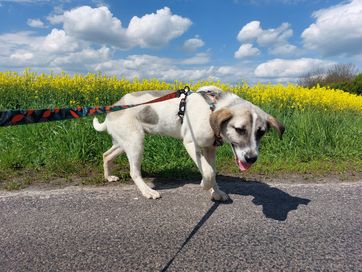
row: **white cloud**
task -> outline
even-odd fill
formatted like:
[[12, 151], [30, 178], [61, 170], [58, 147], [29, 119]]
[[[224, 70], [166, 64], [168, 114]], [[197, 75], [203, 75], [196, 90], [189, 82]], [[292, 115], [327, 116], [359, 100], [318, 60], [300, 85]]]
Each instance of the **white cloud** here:
[[97, 64], [94, 66], [94, 70], [99, 71], [106, 72], [110, 74], [120, 75], [130, 79], [135, 77], [142, 78], [156, 78], [163, 80], [172, 81], [176, 79], [185, 81], [196, 80], [212, 78], [214, 69], [213, 67], [208, 67], [197, 69], [184, 69], [180, 68], [176, 65], [177, 61], [169, 58], [165, 58], [147, 55], [131, 55], [124, 59], [112, 60]]
[[239, 59], [247, 57], [256, 56], [260, 54], [260, 50], [257, 48], [253, 47], [253, 45], [249, 43], [245, 43], [247, 44], [242, 44], [239, 48], [234, 54], [234, 57]]
[[260, 21], [252, 21], [244, 26], [239, 32], [237, 36], [237, 40], [241, 42], [246, 42], [255, 40], [261, 35], [263, 31], [260, 26]]
[[261, 64], [256, 67], [255, 72], [255, 76], [262, 78], [273, 78], [275, 79], [280, 78], [294, 80], [307, 73], [318, 68], [323, 68], [328, 67], [336, 63], [335, 62], [320, 60], [322, 59], [302, 58], [300, 59], [289, 60], [285, 59], [274, 59]]
[[275, 44], [285, 43], [293, 34], [293, 32], [290, 28], [290, 24], [286, 23], [282, 23], [278, 28], [274, 29], [272, 28], [263, 30], [259, 21], [252, 21], [244, 26], [238, 33], [237, 38], [240, 42], [248, 42], [256, 40], [260, 46], [267, 46]]
[[11, 69], [19, 67], [19, 68], [23, 69], [26, 67], [33, 67], [38, 65], [39, 64], [44, 64], [42, 61], [33, 51], [21, 49], [9, 55], [5, 55], [1, 54], [0, 57], [0, 62], [3, 63], [2, 67], [6, 69], [11, 68]]
[[250, 82], [255, 82], [254, 77], [255, 79], [254, 73], [254, 69], [253, 65], [247, 65], [245, 66], [241, 65], [237, 65], [235, 66], [223, 66], [217, 67], [215, 73], [219, 79], [220, 78], [223, 81], [235, 83], [236, 82], [240, 82], [248, 80]]
[[[216, 66], [208, 65], [210, 58], [209, 53], [199, 53], [188, 59], [180, 59], [160, 57], [149, 55], [132, 55], [122, 58], [118, 58], [113, 55], [117, 50], [104, 46], [96, 49], [91, 43], [77, 40], [67, 35], [64, 30], [54, 29], [46, 36], [38, 36], [31, 32], [21, 32], [17, 33], [0, 35], [0, 63], [4, 64], [1, 69], [22, 70], [26, 67], [30, 67], [35, 71], [40, 71], [44, 72], [55, 71], [57, 72], [64, 71], [71, 73], [78, 72], [82, 73], [102, 71], [107, 74], [114, 75], [131, 79], [135, 77], [142, 78], [158, 78], [161, 80], [173, 81], [176, 79], [185, 81], [196, 80], [219, 79], [225, 82], [235, 82], [244, 79], [251, 79], [253, 66], [249, 64], [246, 68], [239, 64], [238, 66]], [[190, 65], [198, 65], [196, 68]]]
[[59, 24], [64, 22], [64, 18], [63, 14], [55, 14], [47, 16], [47, 20], [52, 24], [54, 25]]
[[122, 26], [121, 21], [113, 16], [113, 15], [107, 7], [92, 8], [88, 6], [82, 6], [69, 11], [65, 11], [62, 18], [64, 31], [69, 35], [79, 39], [98, 43], [109, 44], [123, 48], [127, 48], [130, 47], [130, 43], [125, 36], [126, 30]]
[[[113, 16], [107, 7], [92, 8], [84, 6], [67, 11], [63, 11], [47, 18], [50, 22], [56, 24], [63, 23], [64, 29], [53, 28], [49, 34], [45, 36], [38, 35], [34, 32], [24, 32], [0, 34], [0, 61], [5, 69], [22, 69], [27, 66], [35, 70], [42, 70], [46, 69], [59, 71], [64, 70], [70, 72], [93, 72], [98, 71], [99, 67], [105, 67], [106, 71], [111, 71], [115, 66], [114, 75], [125, 75], [130, 78], [134, 76], [155, 77], [163, 78], [171, 80], [171, 76], [178, 78], [177, 73], [180, 73], [180, 77], [200, 78], [201, 77], [207, 78], [212, 75], [206, 71], [210, 69], [181, 69], [174, 62], [184, 65], [200, 65], [209, 62], [209, 55], [205, 53], [200, 53], [188, 59], [178, 60], [147, 55], [133, 55], [123, 59], [114, 59], [115, 48], [124, 49], [137, 46], [142, 47], [158, 47], [164, 45], [174, 38], [184, 33], [191, 24], [190, 20], [171, 13], [171, 10], [167, 7], [141, 17], [132, 17], [128, 27], [124, 28], [120, 20]], [[114, 45], [113, 50], [107, 45]]]
[[27, 23], [30, 27], [39, 28], [44, 28], [46, 27], [43, 22], [39, 19], [29, 19], [28, 18]]
[[174, 59], [145, 55], [132, 55], [122, 59], [105, 61], [101, 63], [94, 65], [94, 70], [125, 77], [126, 78], [131, 79], [135, 77], [142, 78], [157, 78], [161, 80], [174, 81], [175, 79], [187, 82], [191, 80], [203, 80], [212, 79], [216, 80], [220, 79], [224, 82], [234, 82], [244, 80], [253, 76], [251, 67], [245, 68], [238, 66], [222, 66], [218, 67], [214, 66], [206, 66], [195, 68], [182, 68], [178, 65], [179, 61]]
[[203, 46], [204, 46], [204, 41], [202, 39], [195, 37], [196, 38], [192, 38], [185, 41], [183, 45], [183, 48], [188, 51], [194, 51]]
[[74, 39], [74, 38], [67, 35], [64, 30], [52, 29], [51, 33], [46, 36], [41, 44], [41, 49], [46, 51], [49, 52], [57, 53], [62, 52], [72, 52], [78, 49], [79, 45], [78, 41]]
[[301, 37], [306, 48], [319, 51], [323, 56], [332, 56], [344, 54], [347, 55], [356, 55], [362, 53], [362, 0], [354, 0], [342, 4], [325, 9], [319, 10], [313, 13], [313, 17], [316, 21], [303, 31]]
[[28, 31], [21, 31], [23, 32], [11, 33], [1, 34], [0, 37], [0, 54], [6, 55], [10, 55], [16, 49], [22, 46], [30, 43], [32, 39], [32, 32]]
[[295, 46], [288, 43], [284, 44], [282, 44], [278, 45], [273, 48], [270, 49], [269, 52], [270, 53], [274, 55], [290, 55], [295, 53], [298, 52], [298, 48]]
[[180, 16], [172, 14], [171, 10], [167, 7], [159, 10], [155, 13], [147, 14], [140, 18], [135, 15], [131, 20], [127, 28], [124, 28], [121, 21], [112, 14], [108, 8], [104, 6], [96, 8], [92, 8], [88, 6], [83, 6], [64, 12], [64, 15], [56, 15], [48, 18], [50, 22], [55, 23], [63, 22], [64, 31], [69, 35], [80, 39], [92, 42], [111, 45], [123, 49], [128, 49], [137, 46], [144, 48], [155, 47], [160, 47], [165, 45], [171, 40], [183, 34], [189, 27], [192, 23], [188, 18], [184, 18]]
[[257, 38], [257, 42], [262, 46], [266, 46], [277, 43], [279, 44], [284, 42], [293, 35], [293, 32], [291, 28], [290, 30], [290, 24], [288, 23], [282, 23], [278, 28], [274, 29], [273, 28], [264, 30], [263, 31], [261, 36]]
[[[164, 8], [154, 13], [139, 17], [133, 17], [128, 27], [124, 26], [120, 20], [113, 15], [107, 7], [92, 8], [85, 6], [78, 8], [61, 12], [48, 18], [49, 22], [57, 24], [62, 23], [64, 28], [60, 25], [50, 30], [48, 34], [42, 36], [31, 31], [14, 33], [0, 34], [0, 63], [4, 64], [3, 69], [22, 69], [29, 67], [36, 71], [55, 71], [80, 72], [84, 73], [101, 71], [105, 73], [125, 77], [131, 79], [135, 77], [144, 78], [158, 78], [162, 80], [172, 81], [176, 79], [185, 81], [211, 79], [219, 79], [226, 82], [235, 82], [243, 80], [255, 81], [255, 76], [261, 78], [266, 77], [277, 80], [276, 71], [280, 70], [280, 75], [284, 77], [292, 74], [293, 67], [299, 63], [290, 64], [287, 70], [278, 67], [283, 66], [274, 63], [274, 70], [271, 71], [272, 61], [258, 66], [252, 62], [241, 61], [236, 65], [214, 66], [210, 64], [210, 51], [195, 53], [189, 58], [176, 57], [178, 58], [162, 57], [143, 54], [118, 57], [119, 49], [126, 49], [134, 47], [154, 47], [163, 45], [186, 31], [192, 21], [170, 13], [170, 9]], [[268, 31], [262, 29], [259, 23], [254, 24], [254, 28], [264, 36], [260, 44], [269, 44], [273, 39], [275, 43], [269, 47], [279, 50], [278, 54], [288, 51], [294, 51], [294, 46], [287, 44], [282, 45], [280, 41], [287, 41], [289, 25], [281, 25], [277, 31]], [[241, 45], [235, 53], [235, 57], [242, 58], [259, 55], [261, 51], [250, 42]], [[203, 46], [203, 40], [196, 35], [193, 39], [189, 39], [191, 48], [199, 48]], [[152, 33], [152, 27], [162, 32], [157, 35], [162, 36], [161, 41], [155, 39], [147, 34]], [[253, 33], [249, 33], [249, 39], [258, 44], [257, 38]], [[315, 66], [317, 62], [309, 62], [310, 66]], [[253, 29], [253, 23], [248, 27]]]
[[127, 36], [134, 39], [135, 43], [143, 47], [157, 47], [162, 46], [166, 44], [171, 40], [181, 35], [191, 26], [192, 22], [188, 18], [184, 18], [177, 15], [173, 15], [168, 7], [159, 10], [155, 13], [147, 14], [140, 18], [136, 16], [132, 18], [127, 29]]
[[186, 82], [190, 81], [203, 80], [215, 80], [219, 78], [215, 76], [214, 75], [214, 67], [210, 66], [211, 67], [207, 67], [198, 69], [185, 69], [175, 68], [167, 69], [162, 75], [158, 75], [162, 78], [162, 80], [172, 81], [176, 78], [181, 78], [179, 79]]
[[[114, 54], [115, 50], [104, 46], [98, 49], [92, 48], [90, 43], [82, 42], [78, 42], [72, 49], [73, 38], [66, 35], [63, 30], [53, 29], [49, 35], [43, 37], [27, 32], [24, 33], [0, 35], [0, 45], [0, 49], [5, 49], [4, 51], [0, 50], [0, 63], [3, 63], [2, 69], [22, 70], [26, 67], [30, 67], [35, 71], [49, 72], [50, 71], [66, 71], [70, 73], [79, 72], [84, 73], [101, 71], [106, 74], [115, 75], [132, 79], [135, 77], [142, 78], [157, 78], [161, 80], [172, 81], [176, 79], [185, 81], [196, 80], [219, 79], [225, 82], [235, 82], [250, 76], [251, 73], [249, 65], [247, 70], [241, 66], [225, 66], [217, 67], [206, 64], [209, 62], [209, 53], [199, 53], [192, 57], [187, 59], [179, 59], [160, 57], [149, 55], [131, 55], [124, 58], [115, 58]], [[10, 45], [1, 43], [8, 40], [12, 41]], [[191, 66], [185, 68], [185, 65], [197, 65], [197, 69]]]
[[[67, 71], [71, 71], [80, 67], [83, 71], [87, 71], [86, 65], [90, 62], [98, 62], [109, 56], [109, 49], [105, 47], [97, 50], [92, 48], [89, 43], [74, 40], [74, 38], [67, 36], [64, 30], [53, 29], [47, 36], [37, 36], [32, 32], [23, 32], [0, 35], [0, 63], [3, 63], [3, 68], [30, 67], [36, 68], [39, 67], [43, 67], [48, 69], [63, 68]], [[74, 69], [70, 65], [66, 67], [69, 62], [75, 64]]]
[[210, 59], [210, 57], [208, 53], [198, 53], [194, 56], [186, 59], [181, 62], [183, 64], [192, 65], [196, 65], [209, 63]]
[[218, 73], [220, 73], [222, 75], [230, 75], [235, 73], [238, 71], [234, 68], [236, 67], [230, 66], [222, 66], [217, 69]]
[[29, 52], [24, 52], [26, 53], [15, 53], [11, 55], [10, 54], [10, 59], [12, 60], [19, 65], [22, 63], [25, 63], [34, 58], [34, 54]]
[[260, 51], [256, 48], [250, 47], [251, 42], [255, 42], [261, 47], [267, 47], [270, 54], [277, 55], [288, 55], [296, 53], [299, 50], [296, 46], [289, 43], [288, 40], [293, 35], [293, 31], [289, 23], [282, 23], [278, 28], [262, 29], [260, 21], [252, 21], [242, 27], [237, 36], [237, 40], [243, 43], [249, 44], [248, 46], [240, 47], [238, 51], [234, 55], [235, 57], [240, 56], [239, 58], [243, 57], [243, 53], [249, 50], [251, 55], [260, 54]]
[[107, 61], [110, 57], [110, 49], [106, 47], [102, 47], [97, 50], [89, 48], [84, 49], [80, 51], [70, 53], [64, 56], [60, 56], [51, 61], [51, 66], [55, 67], [59, 67], [66, 68], [67, 70], [75, 68], [79, 70], [83, 70], [89, 69], [88, 65], [93, 65], [94, 63], [98, 63], [103, 61]]

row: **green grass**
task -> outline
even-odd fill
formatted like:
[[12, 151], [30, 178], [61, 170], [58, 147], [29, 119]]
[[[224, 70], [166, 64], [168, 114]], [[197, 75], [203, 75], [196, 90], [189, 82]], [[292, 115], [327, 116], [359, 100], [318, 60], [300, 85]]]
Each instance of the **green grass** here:
[[[329, 112], [310, 109], [303, 112], [288, 110], [280, 111], [273, 108], [264, 108], [285, 124], [286, 131], [281, 142], [275, 132], [268, 133], [263, 139], [260, 151], [260, 157], [257, 163], [248, 173], [253, 174], [292, 173], [318, 173], [356, 171], [362, 170], [362, 116], [353, 112]], [[96, 132], [92, 127], [91, 117], [79, 120], [46, 123], [23, 126], [7, 127], [0, 128], [0, 182], [3, 187], [10, 189], [21, 188], [30, 181], [12, 181], [20, 173], [35, 172], [34, 177], [46, 177], [45, 180], [57, 177], [67, 177], [75, 175], [88, 178], [90, 184], [99, 184], [102, 176], [102, 153], [111, 146], [111, 140], [109, 134]], [[142, 169], [144, 176], [184, 178], [199, 176], [197, 169], [185, 150], [180, 140], [157, 136], [146, 136], [145, 151]], [[230, 146], [226, 144], [217, 151], [217, 163], [220, 173], [238, 174], [238, 169], [234, 162]], [[129, 179], [127, 160], [123, 154], [116, 162], [116, 170], [124, 180]]]

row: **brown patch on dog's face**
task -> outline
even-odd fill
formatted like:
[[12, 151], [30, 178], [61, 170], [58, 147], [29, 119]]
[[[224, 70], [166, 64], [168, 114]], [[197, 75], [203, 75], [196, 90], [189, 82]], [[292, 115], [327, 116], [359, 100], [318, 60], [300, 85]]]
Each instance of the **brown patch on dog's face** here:
[[233, 116], [222, 128], [221, 134], [231, 143], [235, 145], [243, 148], [251, 145], [252, 132], [253, 124], [253, 117], [251, 111], [244, 109], [239, 109], [237, 110], [233, 110]]
[[214, 112], [210, 115], [210, 120], [209, 118], [211, 128], [212, 128], [216, 137], [220, 137], [221, 130], [224, 123], [230, 119], [232, 118], [232, 112], [228, 109], [224, 108]]

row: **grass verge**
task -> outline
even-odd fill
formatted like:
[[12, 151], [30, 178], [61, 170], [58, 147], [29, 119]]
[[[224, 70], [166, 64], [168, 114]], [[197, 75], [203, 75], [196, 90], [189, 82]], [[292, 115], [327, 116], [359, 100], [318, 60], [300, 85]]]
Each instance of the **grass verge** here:
[[[82, 183], [93, 184], [102, 184], [102, 153], [111, 146], [111, 138], [105, 133], [98, 133], [92, 127], [90, 118], [79, 120], [47, 123], [24, 126], [0, 128], [0, 186], [10, 190], [22, 188], [30, 184], [35, 180], [39, 180], [45, 183], [51, 179], [61, 178], [71, 182], [78, 178], [82, 178]], [[257, 164], [249, 170], [246, 176], [257, 174], [265, 175], [283, 173], [310, 173], [314, 174], [360, 172], [362, 168], [362, 116], [353, 112], [330, 112], [311, 109], [302, 111], [294, 110], [286, 110], [281, 112], [274, 108], [266, 108], [267, 111], [274, 115], [286, 125], [286, 132], [281, 142], [273, 131], [264, 136], [260, 150], [260, 158]], [[180, 140], [157, 136], [146, 136], [145, 151], [142, 169], [145, 176], [158, 177], [191, 178], [199, 175], [196, 167], [187, 154]], [[239, 174], [238, 169], [235, 164], [230, 146], [226, 144], [217, 151], [217, 163], [220, 173], [227, 174]], [[115, 172], [120, 173], [121, 178], [125, 181], [129, 179], [127, 160], [124, 155], [117, 158]]]

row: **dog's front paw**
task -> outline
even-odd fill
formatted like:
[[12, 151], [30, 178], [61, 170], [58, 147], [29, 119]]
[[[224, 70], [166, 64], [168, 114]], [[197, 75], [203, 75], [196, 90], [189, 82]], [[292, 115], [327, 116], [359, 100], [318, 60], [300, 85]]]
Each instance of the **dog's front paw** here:
[[108, 176], [107, 179], [108, 182], [115, 182], [119, 180], [119, 177], [115, 176]]
[[229, 196], [224, 192], [218, 189], [217, 190], [211, 189], [211, 199], [217, 201], [227, 201], [229, 198]]
[[160, 193], [157, 191], [150, 188], [148, 188], [142, 191], [143, 196], [144, 196], [149, 199], [157, 199], [161, 197]]

